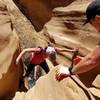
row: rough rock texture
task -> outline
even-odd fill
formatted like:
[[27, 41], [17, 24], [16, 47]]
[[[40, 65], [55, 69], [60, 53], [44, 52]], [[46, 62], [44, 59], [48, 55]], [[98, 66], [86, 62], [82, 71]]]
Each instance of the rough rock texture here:
[[[100, 40], [100, 36], [94, 32], [97, 32], [88, 24], [85, 26], [81, 25], [83, 24], [85, 20], [84, 13], [86, 8], [89, 3], [89, 1], [85, 1], [85, 0], [83, 1], [78, 1], [74, 2], [70, 5], [66, 7], [62, 8], [55, 9], [55, 17], [53, 17], [51, 21], [47, 23], [47, 30], [50, 35], [54, 38], [55, 42], [55, 44], [61, 45], [63, 47], [79, 47], [80, 55], [85, 55], [91, 51], [92, 51], [95, 46], [96, 46], [98, 41]], [[97, 75], [99, 72], [100, 74], [100, 67], [97, 67], [85, 73], [79, 75], [81, 81], [88, 87], [90, 87], [93, 81]]]
[[[14, 6], [10, 6], [14, 4], [10, 4], [10, 2], [8, 6], [10, 8], [9, 10], [11, 14], [13, 17], [13, 22], [14, 26], [18, 32], [20, 34], [18, 34], [23, 45], [27, 47], [34, 46], [41, 45], [45, 46], [46, 45], [48, 41], [50, 41], [56, 45], [54, 46], [60, 46], [58, 47], [66, 48], [79, 47], [80, 49], [79, 55], [85, 56], [88, 53], [93, 50], [93, 49], [96, 45], [97, 41], [99, 41], [100, 40], [100, 36], [98, 35], [92, 34], [96, 31], [89, 25], [87, 23], [87, 25], [83, 27], [83, 25], [82, 25], [85, 19], [84, 14], [84, 12], [87, 6], [91, 0], [76, 0], [76, 2], [74, 2], [67, 7], [62, 8], [62, 7], [55, 9], [54, 10], [53, 16], [54, 16], [51, 21], [48, 22], [45, 26], [43, 31], [37, 34], [34, 29], [26, 18], [21, 14], [18, 14], [21, 12]], [[88, 72], [81, 75], [80, 76], [81, 81], [87, 86], [87, 87], [86, 87], [83, 85], [81, 86], [85, 87], [85, 92], [83, 88], [76, 84], [77, 83], [70, 78], [67, 78], [60, 82], [61, 83], [57, 82], [54, 78], [55, 72], [56, 69], [51, 70], [51, 71], [49, 74], [42, 77], [38, 80], [36, 86], [31, 89], [26, 93], [22, 92], [21, 93], [17, 93], [14, 99], [15, 100], [34, 100], [32, 99], [39, 100], [85, 100], [100, 100], [99, 95], [100, 91], [98, 87], [100, 87], [99, 84], [100, 77], [97, 77], [95, 81], [94, 80], [97, 74], [99, 75], [100, 71], [99, 66], [98, 68], [94, 70], [94, 69]], [[60, 56], [57, 56], [57, 60], [61, 63], [67, 66], [68, 65], [69, 67], [70, 63], [71, 55], [72, 54], [64, 52], [66, 53], [61, 53]], [[95, 99], [94, 99], [93, 95], [91, 99], [91, 95], [90, 91], [96, 96]], [[91, 85], [93, 81], [93, 85], [97, 87], [98, 88], [93, 88]], [[81, 84], [82, 83], [78, 80], [79, 83]], [[10, 0], [4, 0], [7, 1], [12, 1]], [[88, 92], [88, 93], [86, 92], [87, 90]], [[89, 87], [91, 88], [86, 88]]]
[[11, 100], [11, 98], [16, 94], [14, 93], [18, 90], [19, 86], [19, 82], [22, 71], [22, 66], [21, 64], [20, 66], [21, 62], [17, 67], [15, 63], [16, 58], [18, 55], [20, 50], [19, 45], [19, 40], [15, 30], [13, 28], [11, 20], [11, 17], [8, 12], [6, 5], [1, 1], [0, 2], [0, 58], [1, 56], [0, 61], [0, 100]]
[[76, 0], [65, 0], [61, 1], [57, 0], [59, 1], [55, 0], [13, 0], [15, 3], [27, 18], [30, 20], [34, 27], [36, 31], [41, 31], [43, 28], [44, 24], [50, 20], [52, 16], [52, 10], [56, 7], [66, 6]]
[[[18, 33], [19, 31], [19, 33], [23, 31], [24, 29], [24, 32], [26, 28], [24, 27], [20, 28], [22, 27], [20, 26], [24, 24], [20, 24], [16, 21], [19, 21], [19, 23], [21, 19], [19, 19], [19, 17], [21, 15], [17, 15], [17, 12], [12, 11], [15, 9], [12, 2], [11, 1], [9, 5], [9, 1], [8, 3], [7, 0], [3, 0], [1, 1], [6, 4], [3, 5], [0, 1], [0, 5], [3, 7], [0, 7], [1, 9], [1, 27], [2, 25], [1, 30], [1, 50], [4, 50], [0, 53], [2, 54], [1, 57], [2, 55], [1, 63], [3, 63], [1, 67], [1, 71], [0, 69], [1, 75], [0, 75], [2, 79], [0, 82], [0, 87], [1, 85], [0, 92], [0, 99], [5, 100], [10, 100], [14, 95], [15, 91], [17, 91], [19, 83], [20, 75], [21, 71], [22, 71], [20, 66], [16, 66], [15, 63], [16, 57], [18, 56], [19, 52], [18, 47], [19, 49], [19, 40], [17, 36], [16, 32], [13, 28], [13, 25], [16, 29]], [[33, 38], [38, 39], [36, 38], [40, 36], [38, 35], [36, 35], [35, 32], [36, 31], [33, 31], [36, 36], [36, 37], [33, 37], [32, 38], [29, 34], [29, 36], [28, 40], [31, 37], [31, 38], [35, 39]], [[45, 38], [43, 37], [39, 40], [43, 40]], [[28, 43], [23, 41], [22, 42], [26, 45], [25, 43]], [[17, 16], [14, 16], [15, 12]], [[12, 87], [14, 83], [14, 87], [12, 89]], [[26, 22], [26, 21], [24, 18], [23, 20]], [[4, 81], [8, 80], [8, 82], [6, 82]], [[21, 17], [23, 17], [22, 14]], [[23, 36], [21, 35], [20, 35], [18, 36]], [[36, 41], [34, 40], [35, 42], [36, 44]], [[6, 5], [7, 7], [4, 6]], [[9, 13], [8, 11], [9, 8]], [[18, 17], [18, 20], [15, 19], [17, 19]], [[29, 23], [28, 25], [30, 25]], [[8, 58], [9, 56], [9, 60]], [[3, 76], [2, 74], [3, 72]], [[22, 37], [21, 38], [22, 40]], [[3, 43], [5, 44], [2, 44]], [[7, 55], [4, 55], [5, 54]]]
[[[33, 99], [37, 100], [100, 100], [100, 98], [96, 98], [96, 99], [95, 98], [87, 87], [84, 86], [78, 78], [74, 76], [63, 79], [61, 82], [59, 82], [55, 80], [55, 75], [54, 77], [56, 69], [62, 66], [63, 65], [60, 65], [50, 71], [49, 74], [44, 76], [40, 78], [39, 79], [36, 84], [35, 87], [34, 87], [27, 92], [28, 93], [23, 93], [23, 92], [21, 93], [17, 92], [15, 98], [12, 99], [15, 100], [33, 100]], [[99, 91], [95, 90], [95, 92], [94, 93], [99, 96]], [[91, 91], [93, 90], [91, 87]]]
[[[97, 41], [99, 41], [100, 37], [100, 36], [94, 34], [92, 33], [97, 32], [89, 25], [87, 25], [83, 27], [83, 25], [82, 25], [85, 19], [84, 14], [85, 10], [87, 6], [91, 0], [77, 0], [77, 1], [72, 3], [72, 4], [67, 7], [63, 8], [58, 8], [54, 10], [54, 16], [51, 21], [48, 22], [45, 27], [45, 32], [48, 32], [50, 37], [52, 37], [52, 41], [55, 45], [56, 46], [71, 48], [74, 47], [79, 47], [80, 49], [80, 55], [84, 56], [92, 50], [96, 45]], [[33, 98], [36, 100], [76, 100], [98, 100], [100, 99], [99, 94], [100, 89], [97, 89], [99, 86], [100, 85], [98, 80], [100, 79], [98, 78], [96, 78], [96, 80], [93, 82], [93, 80], [94, 80], [96, 76], [100, 71], [99, 67], [96, 69], [94, 69], [88, 72], [78, 76], [80, 76], [80, 80], [85, 84], [84, 86], [78, 79], [78, 83], [77, 85], [75, 80], [74, 82], [72, 78], [67, 78], [60, 82], [57, 82], [54, 77], [55, 73], [55, 69], [51, 70], [51, 71], [49, 74], [42, 77], [38, 80], [36, 86], [31, 89], [26, 93], [16, 93], [14, 100], [19, 100], [19, 96], [20, 98], [20, 100], [32, 100]], [[67, 58], [71, 59], [71, 55], [66, 53], [63, 53], [61, 54], [67, 56]], [[98, 87], [96, 88], [92, 88], [92, 85], [91, 87], [92, 81], [94, 86]], [[69, 65], [70, 63], [65, 60], [68, 64]], [[81, 88], [79, 84], [82, 84], [82, 86]], [[61, 62], [62, 63], [60, 58], [59, 62]], [[75, 79], [77, 80], [76, 76]], [[94, 96], [92, 95], [93, 93], [94, 95]], [[86, 88], [89, 87], [91, 88]], [[66, 63], [65, 65], [67, 65]]]

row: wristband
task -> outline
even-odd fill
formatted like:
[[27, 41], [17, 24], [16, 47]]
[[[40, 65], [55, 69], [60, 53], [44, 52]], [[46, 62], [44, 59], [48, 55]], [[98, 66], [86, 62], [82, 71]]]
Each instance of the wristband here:
[[69, 71], [71, 75], [73, 75], [72, 71], [72, 67], [69, 67]]

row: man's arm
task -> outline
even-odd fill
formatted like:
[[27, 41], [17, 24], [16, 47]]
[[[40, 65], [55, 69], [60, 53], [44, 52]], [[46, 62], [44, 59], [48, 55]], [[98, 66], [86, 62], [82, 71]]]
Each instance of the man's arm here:
[[19, 55], [16, 60], [16, 64], [18, 64], [19, 61], [23, 55], [27, 52], [34, 52], [36, 48], [26, 48], [28, 49], [23, 49], [21, 53]]
[[55, 50], [58, 52], [74, 52], [78, 50], [78, 48], [68, 49], [67, 48], [65, 49], [60, 48], [56, 47]]
[[[72, 68], [68, 68], [66, 67], [62, 68], [63, 70], [59, 70], [62, 69], [60, 68], [57, 72], [55, 76], [56, 80], [60, 81], [64, 78], [69, 76], [73, 74], [78, 74], [86, 72], [98, 66], [99, 64], [100, 66], [100, 46], [96, 46], [96, 47], [93, 51], [83, 58], [84, 59], [80, 61], [77, 65]], [[65, 70], [65, 68], [67, 70], [66, 72]]]
[[100, 65], [100, 46], [96, 46], [96, 47], [93, 51], [83, 58], [84, 59], [80, 61], [77, 65], [72, 68], [72, 70], [71, 70], [73, 74], [78, 74], [86, 72], [90, 70], [99, 65]]

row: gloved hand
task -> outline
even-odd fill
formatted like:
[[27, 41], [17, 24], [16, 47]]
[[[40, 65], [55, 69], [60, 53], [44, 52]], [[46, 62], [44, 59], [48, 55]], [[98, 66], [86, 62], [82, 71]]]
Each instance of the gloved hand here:
[[68, 67], [59, 67], [61, 68], [57, 70], [55, 76], [56, 80], [60, 81], [66, 77], [70, 76], [71, 75]]
[[79, 63], [82, 59], [84, 57], [78, 56], [76, 56], [73, 60], [73, 61], [75, 65]]

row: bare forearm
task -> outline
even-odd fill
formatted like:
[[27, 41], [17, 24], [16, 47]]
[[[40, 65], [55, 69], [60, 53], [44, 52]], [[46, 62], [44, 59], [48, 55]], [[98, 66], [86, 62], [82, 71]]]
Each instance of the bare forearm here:
[[34, 52], [35, 50], [35, 48], [26, 48], [28, 49], [23, 49], [23, 50], [17, 58], [16, 61], [17, 64], [19, 61], [26, 52]]
[[71, 49], [66, 49], [62, 51], [69, 52], [73, 52], [73, 50]]
[[16, 60], [17, 64], [23, 55], [24, 55], [25, 51], [24, 49], [17, 58]]
[[99, 53], [100, 49], [100, 46], [97, 46], [94, 50], [85, 57], [84, 56], [83, 60], [80, 61], [72, 70], [72, 71], [74, 74], [78, 74], [86, 72], [94, 68], [95, 67], [99, 66], [100, 64], [100, 51]]
[[76, 50], [70, 49], [63, 49], [57, 48], [57, 51], [60, 52], [74, 52]]
[[89, 61], [83, 62], [85, 61], [80, 62], [80, 63], [73, 67], [72, 72], [72, 73], [77, 74], [83, 73], [88, 71], [95, 67], [95, 64], [91, 63], [91, 61], [87, 60]]

